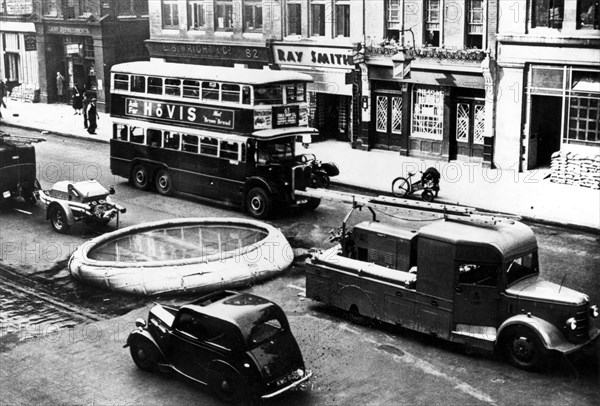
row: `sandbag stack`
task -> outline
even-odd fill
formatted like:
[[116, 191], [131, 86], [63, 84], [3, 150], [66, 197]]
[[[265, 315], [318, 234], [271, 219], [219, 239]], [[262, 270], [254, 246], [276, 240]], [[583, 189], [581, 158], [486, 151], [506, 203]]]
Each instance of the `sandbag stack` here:
[[600, 189], [600, 154], [592, 155], [586, 155], [578, 153], [558, 151], [552, 155], [551, 164], [551, 173], [550, 180], [556, 183], [580, 186], [596, 189]]

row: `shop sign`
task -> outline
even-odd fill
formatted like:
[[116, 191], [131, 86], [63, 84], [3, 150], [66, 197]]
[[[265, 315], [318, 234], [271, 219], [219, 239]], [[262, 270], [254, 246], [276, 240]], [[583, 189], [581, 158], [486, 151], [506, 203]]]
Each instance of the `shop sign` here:
[[74, 54], [78, 54], [80, 51], [79, 46], [80, 45], [76, 43], [72, 43], [70, 44], [66, 44], [66, 53], [69, 55]]
[[36, 36], [34, 35], [25, 35], [24, 38], [25, 47], [25, 51], [34, 51], [37, 49], [37, 45]]
[[291, 126], [297, 126], [298, 124], [299, 106], [277, 106], [273, 108], [273, 114], [274, 120], [273, 127], [275, 128]]
[[89, 29], [85, 27], [79, 27], [59, 26], [49, 26], [46, 33], [53, 34], [76, 35], [91, 35]]
[[125, 115], [130, 116], [160, 119], [177, 123], [199, 124], [200, 125], [225, 129], [233, 129], [234, 125], [234, 112], [229, 110], [214, 108], [192, 106], [175, 103], [169, 103], [146, 100], [127, 98], [125, 106]]
[[354, 68], [354, 62], [352, 57], [353, 53], [353, 48], [344, 48], [309, 46], [295, 45], [273, 45], [274, 59], [275, 64], [333, 68]]
[[5, 0], [6, 10], [6, 14], [11, 15], [30, 14], [33, 12], [32, 5], [32, 1], [14, 0]]
[[266, 47], [248, 47], [229, 45], [211, 44], [195, 43], [197, 44], [183, 43], [164, 43], [148, 42], [147, 45], [151, 56], [155, 56], [164, 57], [168, 56], [173, 57], [189, 57], [204, 58], [249, 62], [268, 62], [268, 55]]

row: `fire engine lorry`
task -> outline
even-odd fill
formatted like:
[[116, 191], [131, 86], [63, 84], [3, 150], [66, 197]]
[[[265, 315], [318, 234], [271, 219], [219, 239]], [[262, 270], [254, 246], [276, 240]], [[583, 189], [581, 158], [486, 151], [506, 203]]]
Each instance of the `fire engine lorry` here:
[[[486, 351], [501, 350], [513, 365], [529, 370], [542, 368], [550, 352], [566, 354], [577, 351], [597, 340], [600, 331], [591, 325], [591, 318], [598, 317], [598, 306], [590, 306], [588, 295], [539, 278], [538, 248], [534, 233], [528, 226], [514, 219], [478, 215], [473, 209], [385, 197], [357, 199], [346, 194], [340, 200], [352, 201], [354, 208], [365, 206], [373, 212], [373, 220], [360, 223], [346, 231], [346, 223], [352, 212], [348, 214], [335, 238], [340, 243], [330, 249], [318, 252], [307, 260], [306, 293], [307, 297], [361, 316], [379, 320]], [[389, 210], [395, 207], [414, 208], [421, 210], [445, 213], [441, 220], [431, 222], [418, 230], [394, 227], [376, 221], [374, 208]]]

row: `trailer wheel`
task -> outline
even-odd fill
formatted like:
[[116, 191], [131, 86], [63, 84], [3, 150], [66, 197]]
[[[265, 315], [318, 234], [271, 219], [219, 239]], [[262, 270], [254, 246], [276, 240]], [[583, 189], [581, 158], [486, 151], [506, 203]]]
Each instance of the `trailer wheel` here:
[[251, 216], [260, 219], [264, 219], [268, 217], [271, 213], [273, 208], [273, 201], [271, 197], [266, 193], [264, 189], [259, 187], [254, 188], [250, 189], [246, 196], [246, 209]]
[[521, 325], [510, 328], [505, 334], [503, 341], [505, 354], [509, 362], [516, 367], [526, 370], [539, 370], [544, 366], [548, 355], [548, 350], [544, 347], [536, 333], [527, 327]]
[[320, 205], [321, 201], [321, 199], [315, 198], [308, 198], [308, 200], [307, 202], [300, 205], [301, 208], [306, 210], [310, 210], [310, 211], [314, 210]]
[[67, 233], [70, 227], [67, 221], [67, 216], [62, 207], [55, 206], [51, 208], [50, 216], [51, 225], [53, 229], [57, 232], [62, 234]]

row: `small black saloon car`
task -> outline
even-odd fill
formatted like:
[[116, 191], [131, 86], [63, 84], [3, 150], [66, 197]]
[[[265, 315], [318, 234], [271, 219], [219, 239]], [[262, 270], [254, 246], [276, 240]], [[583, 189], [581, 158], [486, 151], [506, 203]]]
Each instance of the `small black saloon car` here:
[[201, 384], [206, 385], [222, 399], [228, 402], [249, 402], [258, 398], [271, 398], [302, 384], [313, 374], [305, 368], [302, 355], [283, 311], [278, 305], [266, 299], [250, 294], [227, 291], [219, 291], [177, 308], [158, 304], [150, 309], [147, 325], [143, 319], [136, 320], [137, 329], [129, 335], [125, 347], [129, 346], [132, 358], [139, 368], [149, 371], [172, 371]]

